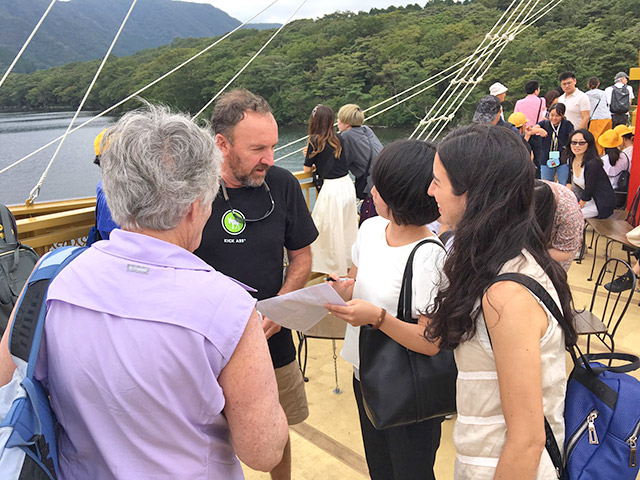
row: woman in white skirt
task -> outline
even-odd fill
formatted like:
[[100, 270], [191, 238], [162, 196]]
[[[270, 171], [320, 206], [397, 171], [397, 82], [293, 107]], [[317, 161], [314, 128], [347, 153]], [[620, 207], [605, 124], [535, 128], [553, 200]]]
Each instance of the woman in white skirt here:
[[312, 214], [313, 219], [320, 235], [311, 246], [312, 256], [312, 271], [323, 273], [334, 273], [345, 276], [351, 266], [351, 249], [357, 235], [357, 217], [355, 188], [351, 179], [343, 156], [340, 140], [333, 127], [334, 113], [330, 107], [320, 104], [314, 108], [309, 120], [309, 136], [304, 165], [304, 172], [311, 172], [314, 164], [321, 186]]

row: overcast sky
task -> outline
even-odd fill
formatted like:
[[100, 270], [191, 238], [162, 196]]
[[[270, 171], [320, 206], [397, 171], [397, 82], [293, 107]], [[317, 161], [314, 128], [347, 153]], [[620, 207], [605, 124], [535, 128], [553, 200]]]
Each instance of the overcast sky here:
[[[372, 8], [385, 8], [391, 5], [402, 6], [416, 3], [423, 6], [428, 0], [416, 0], [412, 1], [392, 0], [308, 0], [294, 18], [317, 18], [329, 13], [348, 10], [356, 12], [361, 10], [368, 11]], [[274, 1], [271, 0], [182, 0], [200, 3], [208, 3], [222, 10], [242, 22], [245, 21]], [[279, 0], [259, 17], [251, 23], [284, 23], [302, 2], [302, 0]]]

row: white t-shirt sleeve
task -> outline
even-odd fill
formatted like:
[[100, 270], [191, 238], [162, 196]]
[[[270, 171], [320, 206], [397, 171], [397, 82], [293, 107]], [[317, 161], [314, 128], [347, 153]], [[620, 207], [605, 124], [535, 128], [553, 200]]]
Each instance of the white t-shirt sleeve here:
[[413, 303], [412, 308], [414, 319], [433, 303], [441, 283], [442, 271], [446, 256], [445, 251], [441, 246], [435, 244], [427, 243], [419, 248], [414, 259], [414, 267], [412, 287]]
[[582, 94], [580, 98], [579, 103], [579, 107], [581, 112], [584, 111], [590, 111], [591, 107], [591, 104], [589, 98], [586, 94]]
[[363, 230], [364, 226], [365, 228], [366, 220], [358, 231], [356, 239], [352, 247], [352, 261], [353, 265], [357, 268], [360, 262], [359, 261], [360, 251], [363, 233], [367, 229]]
[[612, 94], [612, 86], [610, 86], [605, 88], [605, 94], [607, 106], [610, 106], [611, 102]]
[[631, 85], [626, 85], [627, 88], [629, 92], [630, 97], [630, 101], [634, 99], [635, 98], [634, 96], [633, 89]]

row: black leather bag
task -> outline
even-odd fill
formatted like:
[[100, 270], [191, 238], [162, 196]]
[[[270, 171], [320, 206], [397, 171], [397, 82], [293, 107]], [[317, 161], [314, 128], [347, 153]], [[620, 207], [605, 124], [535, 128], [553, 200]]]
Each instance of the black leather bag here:
[[[377, 429], [381, 429], [414, 423], [455, 413], [456, 409], [456, 385], [457, 371], [452, 351], [442, 351], [433, 357], [411, 351], [396, 342], [384, 333], [369, 326], [362, 326], [360, 332], [360, 382], [365, 410], [369, 419]], [[397, 318], [416, 324], [417, 320], [411, 318], [413, 263], [414, 254], [420, 246], [428, 242], [440, 244], [436, 240], [426, 239], [417, 244], [409, 256], [404, 272], [402, 286], [398, 304]]]
[[323, 183], [323, 179], [318, 173], [315, 169], [312, 173], [312, 182], [318, 193], [319, 193], [322, 187]]

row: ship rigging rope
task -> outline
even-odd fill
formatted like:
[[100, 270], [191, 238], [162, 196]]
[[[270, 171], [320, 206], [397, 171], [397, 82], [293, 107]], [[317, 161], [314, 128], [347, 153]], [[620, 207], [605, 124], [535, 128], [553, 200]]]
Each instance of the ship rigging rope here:
[[[553, 0], [553, 1], [544, 6], [534, 19], [528, 22], [527, 27], [522, 28], [516, 33], [520, 32], [532, 24], [538, 21], [541, 17], [545, 15], [550, 11], [557, 7], [563, 0]], [[476, 84], [472, 84], [471, 89], [463, 99], [456, 107], [454, 111], [450, 114], [446, 121], [440, 128], [432, 137], [435, 140], [440, 134], [455, 115], [471, 92], [475, 88]], [[500, 51], [494, 58], [486, 68], [484, 73], [482, 75], [490, 68], [506, 45], [506, 43], [502, 47]]]
[[[492, 35], [491, 42], [478, 50], [481, 58], [487, 57], [492, 50], [494, 46], [497, 42], [498, 48], [503, 48], [515, 37], [534, 24], [541, 18], [564, 0], [552, 0], [549, 4], [545, 5], [535, 16], [524, 24], [520, 23], [517, 28], [509, 31], [509, 34], [497, 35]], [[430, 89], [457, 74], [462, 70], [460, 68], [437, 80], [409, 96], [401, 99], [381, 110], [367, 117], [367, 121], [393, 108]], [[463, 63], [467, 62], [474, 55], [470, 55], [455, 64], [442, 71], [437, 73], [425, 80], [375, 105], [364, 110], [365, 113], [401, 96], [421, 86]], [[305, 136], [282, 146], [277, 148], [276, 151], [306, 140], [309, 136]], [[302, 148], [293, 151], [276, 159], [275, 162], [279, 161], [302, 152]], [[447, 124], [453, 117], [449, 114]], [[491, 35], [487, 34], [486, 37]]]
[[56, 2], [56, 0], [52, 0], [48, 7], [40, 19], [16, 56], [13, 61], [10, 65], [8, 69], [0, 80], [0, 88], [13, 69], [40, 27], [43, 22]]
[[[434, 123], [426, 122], [422, 131], [417, 138], [423, 138], [427, 132], [426, 139], [437, 130], [440, 125], [447, 125], [461, 105], [473, 90], [476, 84], [481, 81], [488, 68], [483, 68], [488, 59], [490, 67], [505, 47], [506, 43], [502, 44], [496, 43], [493, 47], [490, 54], [480, 63], [477, 59], [467, 73], [451, 82], [448, 87], [424, 118], [423, 123], [427, 118], [436, 117]], [[521, 26], [529, 17], [531, 9], [522, 19], [522, 15], [532, 1], [530, 0], [525, 4], [522, 0], [509, 16], [507, 23], [512, 22], [503, 35], [502, 31], [506, 24], [501, 26], [494, 37], [502, 35], [510, 42], [514, 37], [510, 35], [516, 28]], [[437, 105], [438, 109], [433, 113]]]
[[[435, 140], [442, 132], [453, 118], [457, 112], [479, 82], [470, 80], [463, 90], [447, 109], [444, 115], [439, 119], [435, 119], [435, 126], [431, 126], [432, 121], [428, 121], [422, 132], [418, 138]], [[531, 25], [559, 3], [550, 2], [541, 9], [542, 14], [539, 13], [532, 22], [529, 20], [534, 9], [540, 1], [538, 0], [529, 10], [524, 18], [514, 30], [513, 27], [507, 31], [507, 35], [512, 39], [514, 31], [523, 30], [522, 26], [524, 22], [529, 21]], [[481, 79], [486, 73], [495, 61], [505, 47], [506, 42], [495, 55], [490, 60], [488, 65], [480, 72], [483, 66], [481, 65], [476, 75], [476, 80]], [[458, 101], [465, 89], [467, 90], [462, 100]]]
[[[467, 77], [459, 79], [449, 97], [445, 97], [435, 115], [437, 118], [434, 124], [427, 123], [418, 138], [430, 139], [433, 135], [433, 140], [453, 118], [460, 107], [467, 99], [475, 87], [482, 79], [491, 66], [506, 47], [507, 43], [501, 45], [497, 44], [493, 47], [491, 54], [480, 63], [476, 62]], [[514, 38], [508, 34], [513, 30], [513, 25], [505, 32], [509, 42]], [[530, 9], [518, 26], [521, 26], [527, 20], [531, 13]], [[524, 10], [519, 13], [514, 22], [519, 20]], [[441, 128], [436, 134], [432, 135], [439, 127]], [[529, 0], [524, 8], [527, 8], [531, 0]], [[488, 66], [484, 67], [488, 60]]]
[[[240, 25], [182, 63], [158, 78], [147, 85], [141, 88], [127, 97], [79, 125], [70, 130], [69, 135], [107, 114], [142, 93], [156, 84], [185, 66], [245, 26], [280, 0], [273, 0], [271, 3]], [[21, 158], [15, 162], [0, 170], [0, 175], [11, 169], [30, 158], [56, 143], [64, 137], [61, 135], [27, 155]]]
[[[394, 100], [397, 100], [392, 104], [365, 118], [369, 120], [421, 94], [460, 72], [460, 70], [454, 71], [406, 97], [400, 99], [398, 98], [420, 87], [441, 75], [452, 70], [463, 63], [468, 62], [474, 55], [469, 55], [456, 63], [399, 93], [380, 102], [364, 110], [365, 113]], [[147, 85], [124, 99], [81, 124], [71, 130], [69, 134], [73, 133], [125, 103], [191, 62], [243, 27], [265, 11], [279, 0], [275, 0], [262, 10], [230, 32], [184, 62]], [[518, 27], [511, 35], [515, 37], [531, 26], [564, 0], [553, 0], [543, 8], [533, 19]], [[502, 47], [506, 46], [511, 40], [505, 35], [493, 35], [490, 43], [479, 50], [480, 57], [486, 57], [496, 41]], [[0, 175], [52, 145], [63, 137], [60, 136], [10, 165], [0, 170]], [[309, 137], [305, 136], [279, 147], [275, 151], [280, 150], [305, 140]], [[301, 148], [274, 160], [278, 161], [301, 152]], [[508, 9], [502, 14], [501, 19], [507, 13]]]
[[[445, 98], [445, 103], [459, 88], [460, 84], [460, 79], [467, 77], [467, 70], [473, 68], [480, 59], [476, 57], [476, 53], [484, 46], [485, 41], [490, 40], [489, 45], [494, 42], [494, 39], [498, 37], [504, 26], [502, 22], [506, 14], [511, 11], [511, 13], [506, 21], [508, 23], [511, 19], [516, 11], [521, 7], [519, 3], [516, 8], [512, 10], [516, 0], [512, 0], [511, 4], [507, 8], [493, 26], [487, 35], [486, 34], [468, 61], [459, 71], [455, 78], [450, 82], [440, 96], [438, 100]], [[443, 104], [434, 114], [433, 111], [438, 105], [437, 101], [426, 114], [423, 120], [432, 116], [438, 117], [441, 113]], [[500, 26], [495, 35], [492, 35], [498, 26]], [[495, 45], [489, 54], [491, 55], [495, 50]], [[416, 132], [414, 131], [410, 137], [411, 139]], [[449, 92], [453, 86], [453, 92]]]
[[[456, 99], [442, 115], [438, 116], [437, 114], [428, 121], [429, 115], [427, 115], [416, 129], [412, 135], [412, 137], [422, 125], [425, 125], [421, 133], [417, 138], [421, 138], [435, 140], [454, 117], [457, 112], [476, 86], [478, 82], [486, 73], [509, 42], [517, 35], [536, 22], [541, 18], [559, 5], [564, 0], [553, 0], [545, 5], [532, 17], [532, 13], [540, 0], [537, 0], [527, 13], [524, 19], [514, 29], [513, 25], [506, 32], [507, 39], [503, 41], [499, 47], [499, 51], [495, 54], [483, 71], [473, 79], [473, 75], [467, 80], [463, 90], [468, 89], [461, 101], [457, 101], [461, 95], [457, 95]], [[430, 128], [430, 131], [425, 135]]]
[[[364, 114], [400, 97], [450, 71], [468, 60], [471, 55], [460, 60], [454, 64], [424, 80], [414, 85], [399, 93], [363, 110]], [[442, 78], [424, 88], [405, 98], [368, 117], [367, 120], [379, 115], [397, 106], [418, 95], [451, 77], [457, 74], [458, 71], [453, 71]], [[278, 147], [273, 151], [278, 151], [305, 140], [309, 137], [307, 135]], [[480, 53], [484, 55], [488, 52], [489, 46], [485, 46]], [[286, 157], [277, 158], [277, 161]]]
[[123, 20], [92, 80], [74, 115], [69, 124], [52, 157], [46, 168], [35, 187], [31, 190], [29, 198], [24, 202], [30, 206], [38, 196], [41, 188], [59, 152], [85, 103], [104, 67], [128, 20], [138, 0], [133, 0], [130, 7]]
[[[460, 70], [458, 75], [450, 82], [437, 100], [414, 131], [409, 138], [413, 138], [418, 129], [423, 125], [426, 119], [435, 117], [437, 123], [447, 119], [449, 112], [447, 108], [443, 113], [444, 108], [463, 85], [462, 91], [466, 90], [468, 78], [473, 79], [473, 72], [480, 60], [479, 56], [476, 59], [474, 51], [474, 58], [468, 62]], [[475, 51], [478, 51], [488, 39], [490, 46], [493, 42], [493, 47], [490, 52], [489, 56], [493, 55], [499, 43], [493, 40], [499, 38], [504, 26], [510, 22], [515, 14], [520, 10], [524, 0], [520, 0], [516, 7], [512, 8], [517, 0], [513, 0], [500, 19], [494, 25], [490, 31], [482, 40]], [[510, 10], [511, 12], [505, 23], [501, 21]], [[417, 138], [419, 138], [429, 126], [428, 123]]]
[[194, 116], [193, 120], [201, 115], [229, 86], [234, 81], [240, 76], [243, 72], [262, 52], [283, 29], [289, 23], [302, 7], [306, 4], [308, 0], [303, 0], [293, 13], [288, 18], [285, 22], [264, 44], [242, 68], [215, 94]]

